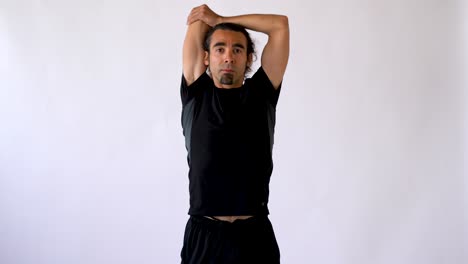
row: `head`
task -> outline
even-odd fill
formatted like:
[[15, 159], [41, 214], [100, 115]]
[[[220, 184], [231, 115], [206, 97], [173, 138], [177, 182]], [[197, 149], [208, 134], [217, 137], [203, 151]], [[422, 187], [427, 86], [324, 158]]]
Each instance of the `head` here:
[[210, 29], [206, 34], [204, 43], [205, 57], [205, 64], [208, 68], [214, 81], [216, 86], [222, 88], [231, 88], [241, 86], [246, 75], [250, 70], [252, 64], [254, 53], [254, 45], [250, 36], [244, 27], [236, 24], [228, 23], [221, 23]]

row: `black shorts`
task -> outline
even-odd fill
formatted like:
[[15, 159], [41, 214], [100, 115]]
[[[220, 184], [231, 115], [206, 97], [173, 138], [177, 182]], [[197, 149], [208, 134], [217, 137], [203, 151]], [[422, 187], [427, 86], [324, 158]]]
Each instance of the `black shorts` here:
[[267, 216], [257, 216], [244, 220], [236, 220], [232, 223], [226, 221], [216, 220], [212, 220], [202, 216], [190, 216], [186, 226], [184, 237], [184, 244], [181, 252], [182, 264], [247, 264], [251, 263], [274, 264], [280, 263], [280, 252], [271, 223]]

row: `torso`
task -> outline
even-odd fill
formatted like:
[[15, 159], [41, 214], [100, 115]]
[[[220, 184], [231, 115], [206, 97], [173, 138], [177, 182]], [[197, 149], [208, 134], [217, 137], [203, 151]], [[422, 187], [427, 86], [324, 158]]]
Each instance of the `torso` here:
[[268, 208], [269, 182], [273, 166], [272, 153], [275, 119], [275, 107], [280, 90], [274, 90], [263, 70], [259, 70], [252, 78], [246, 80], [245, 85], [239, 88], [223, 89], [215, 87], [208, 75], [204, 74], [189, 88], [181, 84], [181, 96], [183, 104], [182, 123], [186, 146], [188, 152], [190, 203], [189, 215], [193, 215], [214, 217], [218, 220], [233, 222], [239, 219], [246, 219], [259, 215], [268, 215]]

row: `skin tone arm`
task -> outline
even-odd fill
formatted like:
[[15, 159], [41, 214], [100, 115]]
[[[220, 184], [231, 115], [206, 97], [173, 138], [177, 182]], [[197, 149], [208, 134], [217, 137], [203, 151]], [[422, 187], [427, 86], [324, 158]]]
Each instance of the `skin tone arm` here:
[[[206, 4], [193, 8], [187, 20], [190, 32], [190, 26], [195, 25], [201, 21], [206, 25], [213, 26], [219, 23], [229, 22], [239, 24], [250, 30], [261, 32], [268, 35], [268, 41], [262, 53], [261, 64], [264, 70], [275, 88], [278, 88], [283, 78], [286, 68], [289, 56], [289, 30], [288, 17], [281, 15], [257, 14], [253, 14], [227, 17], [219, 15], [213, 12]], [[186, 61], [184, 56], [184, 67], [188, 64], [194, 65], [204, 64], [202, 59], [201, 62], [195, 61]], [[189, 51], [189, 47], [184, 44], [184, 53]], [[203, 57], [203, 47], [201, 47], [200, 56]], [[194, 74], [195, 81], [201, 74], [200, 75]], [[199, 42], [202, 45], [203, 40]], [[191, 58], [195, 55], [188, 56]], [[203, 39], [203, 35], [199, 38]], [[202, 72], [207, 69], [205, 67]], [[193, 68], [203, 67], [198, 66]]]
[[202, 21], [197, 21], [188, 25], [183, 47], [183, 74], [185, 78], [187, 85], [191, 85], [199, 77], [206, 71], [206, 67], [204, 64], [204, 54], [203, 43], [204, 37], [206, 33], [210, 28], [207, 24]]

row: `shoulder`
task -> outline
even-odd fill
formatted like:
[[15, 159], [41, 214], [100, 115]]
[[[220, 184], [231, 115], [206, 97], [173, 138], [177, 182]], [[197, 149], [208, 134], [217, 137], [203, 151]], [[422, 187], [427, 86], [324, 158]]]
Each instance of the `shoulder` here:
[[268, 101], [274, 106], [276, 106], [280, 94], [282, 82], [276, 89], [262, 67], [260, 67], [254, 74], [251, 78], [247, 78], [245, 82], [245, 86], [259, 96], [266, 99]]
[[210, 76], [205, 72], [204, 72], [195, 80], [189, 84], [183, 73], [182, 75], [181, 86], [186, 88], [191, 89], [192, 87], [196, 87], [206, 85], [212, 83], [214, 83], [213, 82]]
[[[261, 65], [257, 70], [252, 76], [252, 77], [246, 79], [246, 85], [247, 83], [263, 87], [269, 90], [273, 89], [274, 91], [275, 89], [270, 79]], [[280, 83], [280, 87], [276, 88], [278, 89], [282, 86], [281, 85]]]
[[194, 82], [189, 85], [184, 75], [182, 74], [180, 89], [180, 93], [183, 105], [184, 105], [189, 101], [194, 98], [204, 90], [212, 85], [213, 85], [213, 81], [209, 75], [205, 72], [197, 78]]

